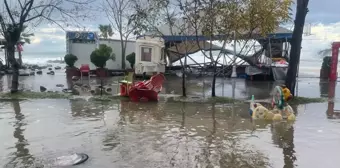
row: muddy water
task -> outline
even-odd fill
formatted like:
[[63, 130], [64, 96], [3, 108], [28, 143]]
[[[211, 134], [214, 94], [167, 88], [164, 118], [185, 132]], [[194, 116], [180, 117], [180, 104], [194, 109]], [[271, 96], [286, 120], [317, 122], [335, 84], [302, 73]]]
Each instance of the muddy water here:
[[333, 168], [339, 167], [335, 163], [340, 153], [338, 149], [340, 136], [340, 121], [326, 118], [327, 103], [303, 105], [294, 108], [297, 112], [298, 119], [294, 124], [288, 123], [278, 123], [250, 122], [248, 115], [248, 104], [231, 105], [163, 102], [155, 103], [134, 103], [120, 100], [114, 103], [88, 102], [84, 100], [33, 100], [31, 101], [0, 102], [0, 163], [0, 167], [53, 167], [53, 163], [57, 157], [83, 151], [91, 157], [87, 162], [76, 167], [100, 168], [113, 167], [134, 167], [138, 168], [169, 167], [183, 168], [198, 167], [224, 167], [228, 168], [249, 167], [259, 168], [264, 167], [281, 167], [290, 168], [294, 167]]

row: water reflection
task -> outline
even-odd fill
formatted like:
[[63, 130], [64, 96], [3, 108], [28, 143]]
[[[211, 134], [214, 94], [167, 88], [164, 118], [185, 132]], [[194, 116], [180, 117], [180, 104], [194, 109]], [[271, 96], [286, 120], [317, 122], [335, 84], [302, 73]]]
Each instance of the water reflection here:
[[282, 123], [272, 124], [271, 127], [272, 137], [273, 143], [283, 150], [284, 164], [283, 168], [293, 168], [295, 167], [294, 162], [297, 160], [295, 155], [294, 144], [294, 128], [292, 124], [293, 123], [286, 122], [288, 123]]
[[[305, 113], [295, 114], [303, 118], [298, 118], [297, 123], [285, 123], [255, 122], [251, 123], [248, 112], [249, 104], [220, 104], [160, 102], [156, 103], [137, 103], [122, 100], [108, 103], [88, 101], [79, 99], [70, 101], [62, 100], [45, 101], [36, 100], [29, 103], [21, 104], [32, 115], [27, 119], [21, 112], [19, 101], [13, 103], [15, 114], [14, 136], [18, 142], [13, 148], [14, 152], [9, 156], [11, 160], [8, 165], [15, 167], [23, 167], [39, 160], [48, 160], [56, 156], [63, 155], [68, 152], [85, 152], [92, 156], [90, 160], [81, 167], [198, 167], [252, 167], [256, 168], [269, 167], [276, 167], [295, 168], [296, 164], [307, 165], [300, 161], [307, 157], [303, 153], [309, 144], [314, 150], [318, 144], [308, 141], [325, 136], [313, 134], [308, 124], [314, 125], [308, 118], [311, 114], [303, 116]], [[30, 140], [29, 144], [24, 135], [25, 123], [36, 119], [42, 120], [28, 125], [26, 133]], [[54, 108], [48, 108], [40, 104], [45, 103], [51, 103]], [[38, 107], [47, 112], [30, 112]], [[335, 132], [336, 123], [332, 123], [332, 127], [326, 127]], [[50, 151], [41, 151], [40, 144]], [[65, 102], [70, 106], [63, 110], [59, 108], [64, 108]], [[304, 118], [309, 121], [300, 125]], [[294, 111], [298, 111], [297, 106], [293, 106]], [[298, 163], [296, 152], [300, 154]], [[338, 141], [330, 139], [333, 144]], [[320, 139], [316, 139], [315, 143], [319, 143]], [[48, 131], [55, 131], [50, 135]], [[102, 124], [103, 119], [107, 124]], [[45, 135], [39, 135], [40, 131]], [[34, 130], [32, 133], [27, 130]]]
[[18, 140], [15, 144], [16, 151], [15, 152], [11, 154], [12, 159], [7, 165], [7, 167], [27, 167], [33, 165], [35, 158], [31, 155], [29, 150], [28, 147], [29, 144], [24, 135], [25, 128], [23, 128], [27, 125], [24, 120], [25, 120], [25, 116], [23, 115], [21, 111], [20, 102], [16, 100], [12, 101], [12, 104], [14, 111], [16, 121], [14, 123], [14, 129], [13, 136]]
[[326, 97], [328, 97], [329, 87], [329, 82], [324, 80], [320, 79], [319, 85], [320, 93], [320, 97], [328, 98]]
[[327, 113], [327, 117], [330, 119], [340, 118], [340, 111], [338, 110], [333, 109], [335, 108], [335, 99], [334, 101], [335, 97], [336, 87], [336, 82], [328, 82], [328, 104]]

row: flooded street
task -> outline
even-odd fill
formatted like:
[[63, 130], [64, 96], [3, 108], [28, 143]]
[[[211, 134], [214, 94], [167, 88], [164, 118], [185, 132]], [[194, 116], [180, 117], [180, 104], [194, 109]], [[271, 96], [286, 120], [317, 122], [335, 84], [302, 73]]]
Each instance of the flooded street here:
[[[157, 103], [138, 103], [121, 100], [116, 100], [108, 102], [97, 102], [80, 99], [67, 100], [63, 99], [41, 99], [21, 101], [0, 101], [0, 141], [0, 167], [9, 168], [17, 168], [56, 167], [55, 162], [58, 157], [78, 153], [84, 153], [89, 155], [89, 160], [82, 164], [74, 167], [97, 168], [109, 168], [113, 167], [122, 168], [155, 168], [159, 167], [192, 168], [219, 168], [265, 168], [270, 167], [277, 168], [281, 167], [288, 168], [298, 167], [307, 168], [337, 168], [336, 161], [340, 153], [338, 149], [340, 136], [339, 104], [330, 102], [292, 106], [297, 116], [295, 123], [272, 123], [250, 120], [248, 103], [227, 104], [191, 103], [175, 102], [166, 95], [181, 95], [180, 77], [168, 77], [161, 93], [161, 100]], [[241, 79], [231, 80], [218, 78], [216, 86], [216, 92], [218, 96], [231, 97], [242, 100], [249, 100], [251, 95], [255, 95], [255, 100], [268, 98], [270, 91], [278, 84], [271, 82], [252, 82]], [[339, 85], [327, 83], [313, 78], [299, 78], [297, 86], [297, 96], [334, 98], [334, 102], [340, 102], [340, 92]], [[68, 87], [65, 75], [58, 71], [55, 76], [40, 76], [20, 77], [20, 89], [38, 91], [41, 85], [52, 91], [63, 90], [55, 84], [62, 84]], [[194, 99], [209, 98], [211, 89], [211, 79], [187, 78], [187, 94]], [[0, 81], [0, 91], [7, 91], [10, 86], [10, 77], [4, 75]], [[110, 84], [116, 94], [118, 78], [108, 78], [105, 83]], [[94, 78], [89, 84], [99, 84]]]
[[289, 168], [296, 167], [331, 168], [339, 167], [335, 163], [340, 153], [338, 149], [340, 136], [339, 132], [340, 124], [339, 120], [327, 119], [327, 103], [302, 105], [293, 107], [297, 114], [298, 120], [294, 123], [254, 123], [249, 120], [248, 104], [236, 104], [232, 105], [192, 103], [179, 103], [162, 101], [158, 103], [136, 103], [120, 100], [113, 103], [90, 102], [80, 99], [75, 100], [37, 100], [0, 102], [0, 140], [4, 143], [0, 143], [0, 167], [53, 167], [53, 163], [57, 157], [74, 153], [87, 153], [91, 158], [85, 163], [75, 167], [101, 168], [118, 167], [137, 167], [177, 167], [181, 168], [198, 167], [257, 167], [282, 167]]

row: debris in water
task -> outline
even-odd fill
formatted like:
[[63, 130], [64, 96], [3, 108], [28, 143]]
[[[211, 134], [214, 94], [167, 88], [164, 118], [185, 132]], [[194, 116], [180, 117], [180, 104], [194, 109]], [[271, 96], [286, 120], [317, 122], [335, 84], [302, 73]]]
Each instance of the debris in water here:
[[81, 153], [77, 153], [72, 155], [62, 156], [57, 158], [55, 164], [57, 166], [69, 166], [78, 165], [82, 163], [83, 163], [88, 160], [89, 156], [87, 154]]

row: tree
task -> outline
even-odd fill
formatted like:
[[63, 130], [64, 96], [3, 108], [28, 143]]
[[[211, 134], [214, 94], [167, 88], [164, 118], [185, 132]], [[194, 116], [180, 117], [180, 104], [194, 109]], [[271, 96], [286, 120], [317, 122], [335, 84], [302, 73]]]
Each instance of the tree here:
[[[246, 42], [241, 51], [246, 47], [248, 40], [252, 38], [254, 35], [265, 37], [270, 33], [271, 33], [282, 23], [289, 21], [290, 17], [289, 10], [293, 0], [255, 0], [233, 1], [201, 0], [203, 1], [188, 0], [183, 3], [179, 0], [179, 5], [182, 12], [189, 22], [196, 36], [204, 35], [210, 41], [209, 52], [209, 56], [204, 52], [202, 52], [204, 56], [211, 60], [211, 65], [213, 68], [212, 97], [216, 97], [215, 88], [218, 62], [222, 55], [222, 52], [220, 52], [216, 58], [214, 58], [211, 49], [213, 48], [212, 41], [214, 40], [218, 40], [223, 43], [221, 51], [225, 48], [225, 45], [233, 40], [241, 41], [245, 40]], [[200, 47], [198, 39], [196, 44]], [[235, 64], [235, 58], [232, 64]], [[235, 53], [233, 54], [237, 55], [239, 54]]]
[[130, 64], [131, 68], [134, 68], [135, 60], [135, 52], [132, 52], [132, 53], [126, 56], [126, 61], [127, 59]]
[[294, 24], [294, 28], [292, 37], [290, 54], [289, 67], [287, 72], [285, 84], [290, 90], [294, 97], [295, 94], [296, 76], [297, 76], [298, 64], [300, 59], [301, 47], [303, 31], [306, 16], [309, 10], [308, 11], [308, 6], [309, 0], [297, 0], [297, 7], [295, 19]]
[[98, 49], [96, 49], [91, 53], [90, 58], [91, 62], [97, 67], [100, 68], [104, 68], [106, 66], [106, 62], [111, 58], [113, 50], [112, 49], [112, 48], [104, 44], [100, 44]]
[[20, 49], [19, 48], [26, 43], [29, 44], [31, 43], [30, 37], [34, 36], [34, 33], [27, 33], [26, 30], [27, 26], [25, 26], [24, 25], [23, 30], [18, 43], [17, 42], [17, 47], [19, 58], [19, 64], [21, 68], [23, 62], [22, 61], [22, 54]]
[[132, 13], [133, 15], [132, 0], [103, 0], [102, 6], [109, 20], [113, 26], [113, 27], [118, 33], [120, 38], [121, 48], [121, 52], [122, 60], [121, 65], [122, 63], [122, 67], [124, 70], [126, 66], [125, 64], [125, 60], [127, 41], [129, 39], [133, 32], [135, 28], [134, 24], [130, 20]]
[[46, 23], [45, 21], [56, 24], [61, 27], [66, 27], [61, 24], [70, 21], [75, 24], [79, 24], [78, 19], [81, 18], [83, 19], [87, 17], [86, 13], [79, 12], [83, 10], [86, 5], [90, 2], [86, 0], [47, 0], [41, 1], [31, 0], [27, 0], [23, 2], [22, 0], [4, 0], [3, 7], [4, 11], [1, 11], [0, 16], [0, 20], [1, 32], [6, 41], [6, 47], [8, 60], [13, 70], [13, 75], [12, 79], [11, 92], [14, 93], [18, 91], [18, 87], [19, 69], [20, 65], [15, 58], [15, 47], [19, 41], [22, 33], [24, 31], [25, 25], [31, 24], [33, 28], [42, 23]]
[[99, 28], [101, 34], [99, 35], [105, 39], [109, 39], [107, 38], [110, 37], [114, 34], [112, 29], [111, 25], [101, 25], [100, 23]]
[[67, 65], [69, 68], [73, 68], [75, 63], [78, 59], [77, 56], [76, 56], [72, 54], [67, 54], [64, 56], [64, 60]]
[[[170, 3], [170, 1], [162, 0], [131, 0], [133, 3], [134, 12], [131, 16], [130, 21], [135, 28], [133, 32], [136, 35], [141, 35], [147, 33], [151, 34], [155, 36], [173, 35], [181, 35], [186, 34], [188, 36], [187, 25], [182, 18], [181, 15], [178, 4], [176, 3]], [[185, 56], [184, 64], [179, 58], [182, 68], [182, 96], [186, 97], [186, 79], [185, 81], [186, 73], [186, 62], [187, 56]], [[186, 42], [183, 46], [178, 46], [176, 43], [168, 44], [175, 47], [173, 51], [167, 51], [167, 53], [174, 52], [172, 53], [177, 53], [181, 50], [189, 51], [192, 46]], [[181, 55], [178, 55], [180, 59]]]

